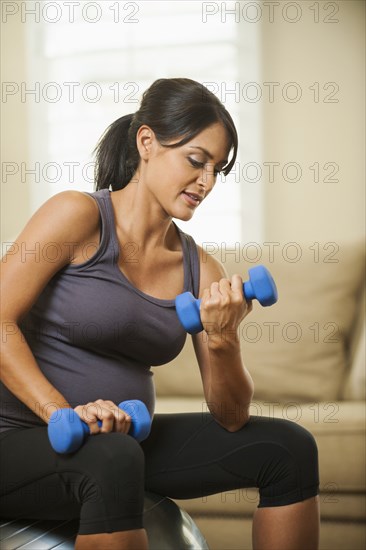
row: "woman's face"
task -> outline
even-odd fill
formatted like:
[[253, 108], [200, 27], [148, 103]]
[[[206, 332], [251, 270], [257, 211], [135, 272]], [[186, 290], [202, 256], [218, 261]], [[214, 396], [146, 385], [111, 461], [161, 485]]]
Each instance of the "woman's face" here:
[[195, 210], [214, 187], [217, 175], [227, 163], [230, 149], [227, 131], [221, 123], [215, 123], [204, 130], [186, 144], [176, 148], [162, 147], [151, 130], [147, 126], [146, 139], [143, 138], [143, 130], [138, 138], [138, 145], [141, 156], [140, 173], [144, 182], [152, 196], [166, 213], [169, 216], [186, 221], [192, 217]]

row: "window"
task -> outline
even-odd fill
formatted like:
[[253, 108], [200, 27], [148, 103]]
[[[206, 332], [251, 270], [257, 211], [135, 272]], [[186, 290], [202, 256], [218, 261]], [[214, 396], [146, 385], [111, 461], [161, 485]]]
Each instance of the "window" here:
[[29, 76], [27, 86], [37, 100], [31, 102], [30, 123], [30, 136], [32, 163], [39, 163], [40, 178], [32, 183], [33, 208], [37, 207], [50, 196], [65, 189], [93, 191], [93, 148], [108, 125], [122, 115], [136, 111], [143, 91], [157, 78], [184, 76], [201, 82], [218, 96], [232, 115], [238, 130], [240, 142], [240, 152], [235, 172], [226, 178], [219, 176], [215, 189], [189, 222], [176, 222], [183, 230], [193, 235], [197, 242], [233, 243], [245, 239], [260, 239], [261, 225], [261, 201], [260, 186], [242, 180], [242, 163], [260, 160], [260, 119], [257, 104], [244, 102], [240, 93], [240, 82], [251, 80], [258, 69], [257, 25], [238, 24], [234, 17], [218, 18], [204, 22], [203, 3], [192, 1], [166, 2], [162, 1], [124, 2], [59, 2], [60, 10], [55, 9], [55, 2], [51, 2], [38, 23], [28, 24]]

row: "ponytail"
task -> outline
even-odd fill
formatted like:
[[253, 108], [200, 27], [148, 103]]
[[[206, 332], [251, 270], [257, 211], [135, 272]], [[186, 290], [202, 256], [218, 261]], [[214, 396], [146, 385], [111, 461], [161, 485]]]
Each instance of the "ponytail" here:
[[120, 189], [126, 186], [131, 179], [138, 165], [139, 157], [135, 142], [136, 132], [133, 127], [133, 114], [128, 114], [114, 121], [107, 129], [98, 142], [94, 150], [96, 155], [95, 172], [95, 187], [97, 191], [111, 186], [113, 191]]

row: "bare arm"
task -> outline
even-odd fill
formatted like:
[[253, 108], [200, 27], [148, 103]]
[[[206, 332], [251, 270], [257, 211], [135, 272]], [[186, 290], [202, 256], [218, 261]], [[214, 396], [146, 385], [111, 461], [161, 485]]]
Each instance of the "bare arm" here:
[[231, 432], [241, 428], [249, 420], [249, 407], [254, 391], [254, 386], [252, 378], [242, 362], [238, 331], [240, 323], [252, 309], [251, 302], [247, 303], [243, 294], [243, 281], [239, 275], [234, 275], [230, 282], [222, 265], [216, 260], [210, 256], [205, 256], [205, 261], [201, 263], [200, 296], [202, 300], [200, 310], [202, 323], [205, 330], [198, 334], [192, 336], [194, 346], [200, 369], [206, 401], [210, 411], [218, 423]]
[[[19, 327], [19, 323], [31, 307], [50, 279], [62, 268], [73, 261], [79, 245], [94, 234], [99, 222], [98, 208], [93, 199], [80, 192], [66, 191], [51, 198], [34, 214], [2, 261], [1, 270], [1, 327], [2, 331], [1, 380], [12, 393], [36, 414], [46, 422], [56, 408], [70, 406], [64, 397], [48, 380], [42, 373]], [[51, 250], [48, 243], [52, 243], [57, 251], [57, 258], [51, 260], [44, 251]]]

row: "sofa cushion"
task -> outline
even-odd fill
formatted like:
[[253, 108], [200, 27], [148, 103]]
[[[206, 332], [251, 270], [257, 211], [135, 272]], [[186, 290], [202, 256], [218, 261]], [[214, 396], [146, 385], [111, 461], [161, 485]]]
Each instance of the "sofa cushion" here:
[[[286, 253], [275, 252], [268, 263], [264, 258], [260, 261], [268, 266], [278, 286], [279, 300], [273, 307], [262, 308], [256, 300], [252, 313], [243, 320], [240, 329], [240, 339], [243, 359], [253, 378], [255, 386], [255, 399], [299, 402], [335, 400], [341, 397], [347, 372], [350, 368], [349, 350], [352, 338], [352, 329], [360, 303], [360, 293], [364, 276], [364, 243], [337, 245], [333, 243], [324, 250], [320, 247], [319, 256], [311, 245], [295, 245], [291, 248], [287, 246]], [[173, 396], [202, 396], [202, 385], [190, 336], [188, 336], [186, 345], [179, 356], [169, 364], [154, 369], [156, 384], [160, 395]], [[238, 261], [238, 255], [223, 253], [219, 250], [215, 255], [223, 264], [230, 276], [237, 272], [246, 280], [247, 270], [255, 264]]]

